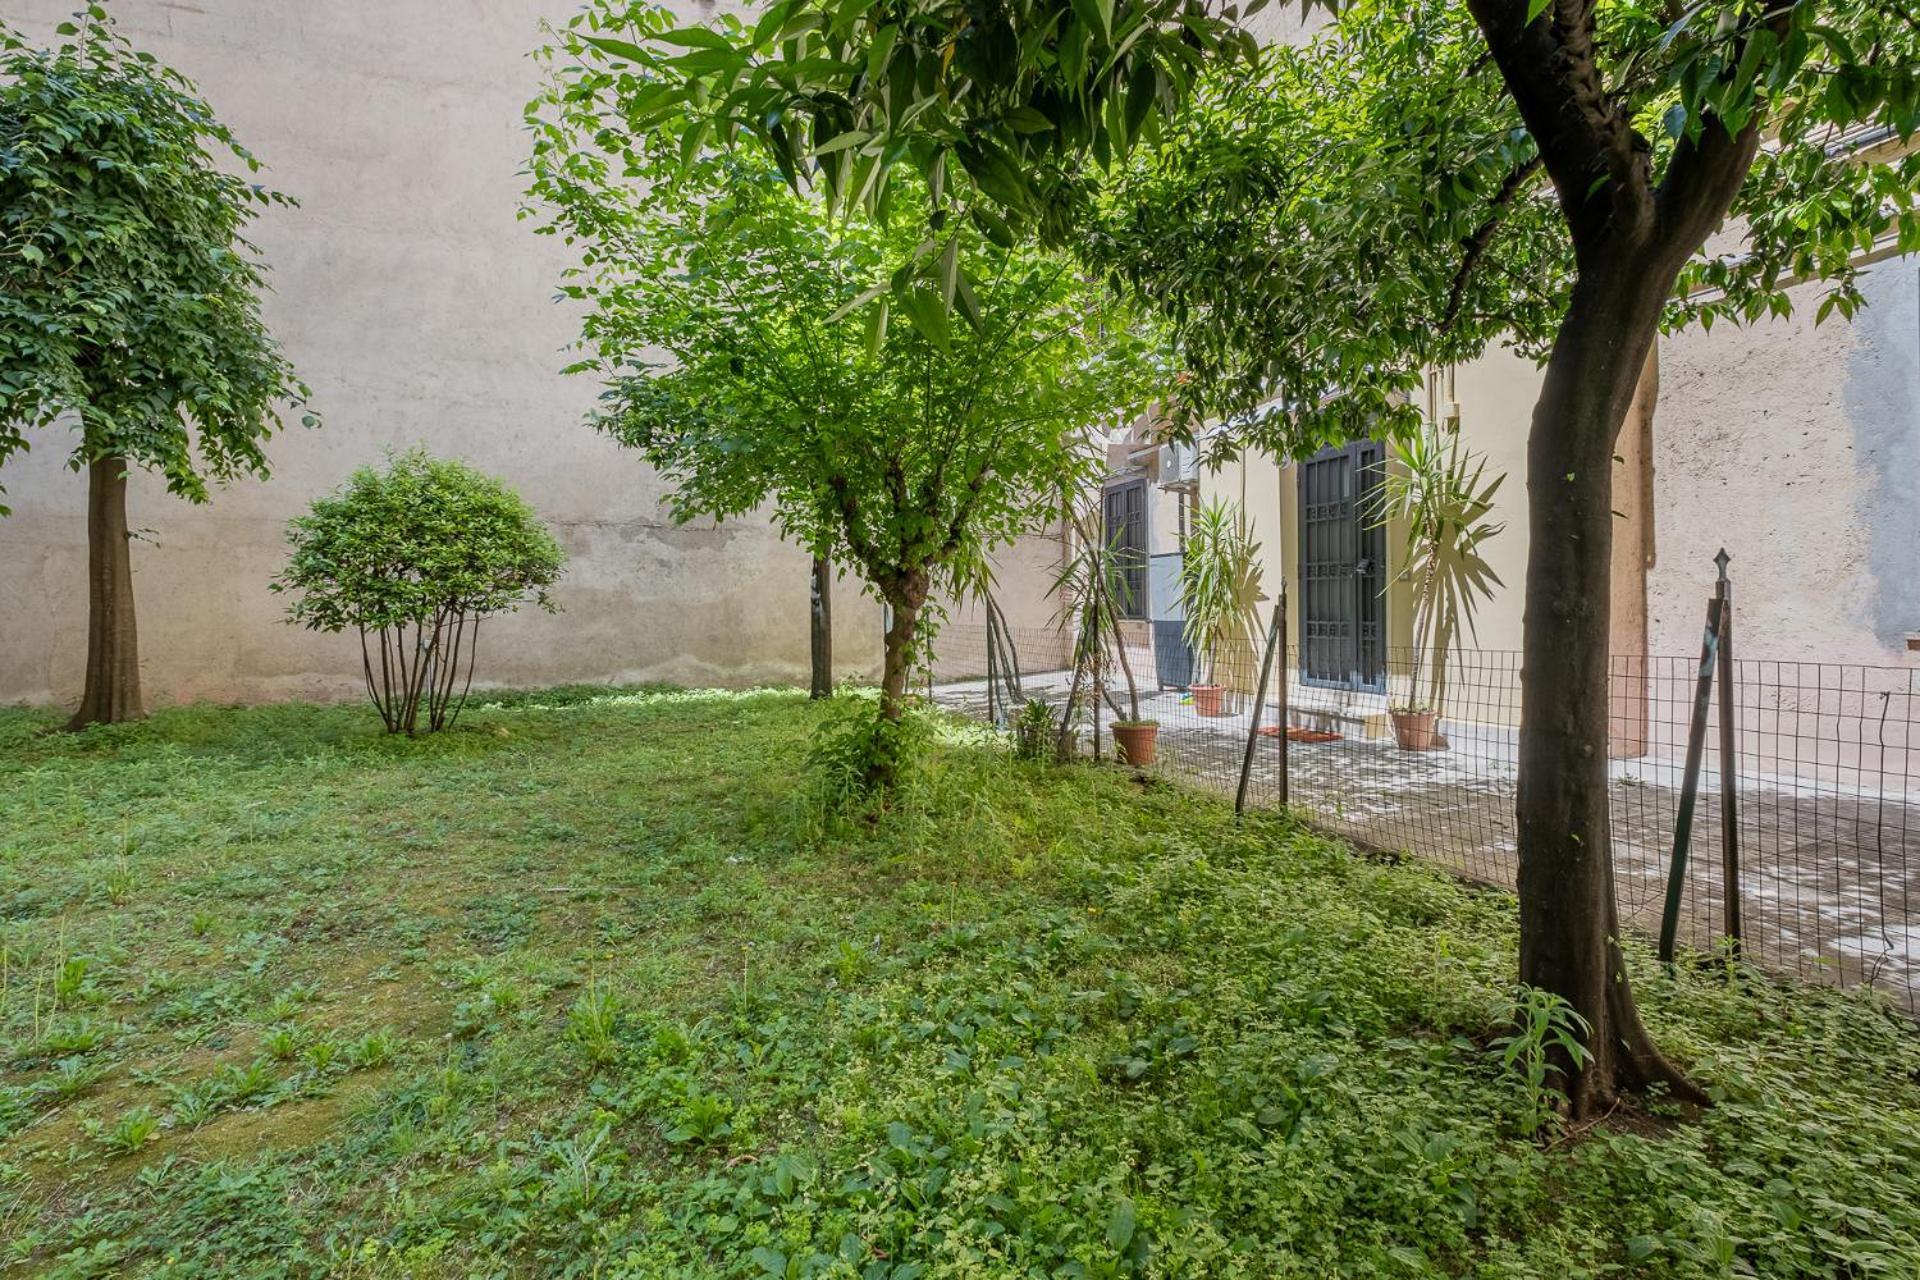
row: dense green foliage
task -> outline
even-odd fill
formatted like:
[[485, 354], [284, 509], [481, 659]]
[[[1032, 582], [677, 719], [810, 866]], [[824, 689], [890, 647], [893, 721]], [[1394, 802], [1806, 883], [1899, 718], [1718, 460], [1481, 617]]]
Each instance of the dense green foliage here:
[[[1196, 405], [1244, 420], [1234, 443], [1256, 442], [1282, 456], [1417, 421], [1413, 391], [1429, 365], [1469, 360], [1497, 342], [1544, 357], [1566, 317], [1578, 267], [1572, 235], [1588, 193], [1568, 204], [1555, 193], [1535, 140], [1468, 7], [1451, 0], [1406, 5], [1360, 0], [1309, 42], [1275, 46], [1213, 78], [1156, 148], [1141, 150], [1105, 195], [1104, 229], [1087, 241], [1094, 258], [1123, 276], [1174, 322], [1195, 377], [1186, 384]], [[1599, 68], [1623, 128], [1633, 128], [1650, 191], [1681, 201], [1666, 179], [1710, 129], [1766, 120], [1768, 139], [1731, 205], [1738, 231], [1704, 253], [1679, 244], [1686, 265], [1665, 322], [1749, 320], [1790, 311], [1792, 282], [1830, 280], [1818, 314], [1856, 309], [1858, 257], [1878, 246], [1920, 249], [1920, 159], [1884, 145], [1920, 125], [1920, 29], [1887, 7], [1849, 0], [1789, 5], [1783, 37], [1764, 26], [1780, 13], [1743, 2], [1690, 5], [1678, 17], [1652, 0], [1617, 0], [1594, 6]]]
[[263, 441], [280, 423], [280, 406], [304, 403], [306, 392], [259, 318], [264, 271], [244, 233], [260, 209], [290, 202], [220, 165], [214, 152], [252, 175], [261, 167], [180, 75], [135, 51], [113, 28], [102, 5], [61, 28], [69, 43], [38, 49], [0, 21], [0, 463], [28, 446], [27, 432], [73, 414], [79, 435], [71, 457], [76, 469], [98, 458], [119, 457], [163, 473], [170, 492], [203, 502], [207, 480], [267, 472]]
[[868, 288], [910, 259], [921, 228], [830, 220], [822, 205], [793, 196], [773, 169], [715, 164], [711, 184], [636, 190], [611, 173], [607, 184], [571, 182], [575, 164], [550, 151], [541, 161], [563, 230], [581, 240], [586, 261], [567, 291], [589, 304], [583, 367], [609, 380], [597, 423], [668, 475], [676, 518], [741, 516], [771, 503], [783, 533], [816, 552], [853, 565], [889, 601], [898, 602], [905, 577], [970, 561], [1049, 520], [1088, 465], [1084, 435], [1145, 399], [1151, 367], [1123, 315], [1057, 260], [969, 243], [951, 257], [953, 297], [974, 322], [950, 321], [936, 289], [913, 294], [900, 324]]
[[[1719, 0], [1679, 8], [1644, 0], [1565, 5], [1428, 0], [1411, 8], [1371, 0], [1307, 5], [1340, 14], [1320, 38], [1253, 53], [1237, 8], [1047, 0], [980, 15], [946, 0], [782, 0], [747, 24], [725, 15], [709, 27], [679, 29], [662, 8], [604, 0], [574, 22], [575, 47], [626, 75], [636, 119], [670, 132], [686, 155], [744, 138], [848, 200], [883, 201], [901, 165], [936, 178], [930, 207], [966, 211], [1004, 238], [1010, 224], [1093, 250], [1092, 259], [1130, 280], [1175, 319], [1198, 376], [1188, 387], [1197, 406], [1251, 418], [1279, 391], [1290, 412], [1262, 415], [1247, 437], [1293, 449], [1371, 429], [1404, 412], [1396, 396], [1426, 363], [1463, 360], [1501, 339], [1541, 353], [1559, 325], [1575, 265], [1565, 217], [1636, 184], [1659, 187], [1671, 164], [1763, 120], [1769, 137], [1732, 207], [1744, 227], [1739, 247], [1694, 260], [1669, 321], [1779, 314], [1795, 279], [1834, 280], [1821, 312], [1856, 308], [1856, 255], [1889, 238], [1911, 251], [1920, 241], [1912, 197], [1920, 162], [1857, 139], [1907, 138], [1920, 120], [1920, 24], [1899, 6], [1856, 0], [1807, 0], [1786, 6]], [[1596, 95], [1582, 110], [1619, 134], [1617, 155], [1556, 198], [1524, 114], [1534, 104], [1504, 80], [1482, 28], [1556, 28]], [[1129, 176], [1109, 201], [1101, 237], [1085, 236], [1094, 177], [1122, 160]]]
[[[461, 676], [470, 684], [480, 621], [529, 603], [554, 611], [549, 589], [560, 577], [566, 554], [526, 502], [502, 482], [455, 460], [437, 459], [417, 450], [395, 455], [384, 469], [361, 467], [337, 493], [322, 497], [289, 524], [290, 561], [271, 589], [296, 595], [287, 608], [288, 621], [321, 632], [355, 631], [361, 639], [369, 692], [391, 731], [411, 733], [424, 707], [432, 729], [443, 728], [464, 695]], [[379, 645], [379, 678], [370, 655], [369, 643]]]
[[549, 589], [558, 579], [566, 555], [527, 503], [507, 485], [456, 460], [436, 458], [416, 449], [395, 455], [384, 468], [362, 467], [336, 492], [316, 500], [308, 513], [289, 522], [290, 560], [274, 588], [299, 594], [287, 609], [289, 620], [312, 629], [333, 632], [430, 624], [437, 615], [462, 613], [483, 616], [510, 611], [527, 602], [552, 610]]
[[818, 184], [836, 204], [884, 210], [897, 193], [896, 169], [918, 174], [938, 232], [946, 214], [967, 215], [981, 232], [1008, 246], [1032, 230], [1055, 242], [1068, 237], [1091, 189], [1094, 168], [1122, 158], [1139, 139], [1156, 137], [1161, 117], [1183, 100], [1204, 68], [1250, 52], [1252, 39], [1234, 27], [1240, 5], [1213, 6], [1194, 0], [1025, 0], [992, 8], [946, 0], [774, 0], [744, 20], [726, 11], [699, 25], [683, 27], [671, 8], [646, 0], [591, 0], [562, 31], [569, 55], [597, 63], [622, 82], [632, 127], [639, 133], [665, 132], [683, 156], [745, 140], [772, 159], [795, 186]]
[[552, 229], [580, 245], [583, 264], [570, 273], [566, 294], [588, 304], [580, 368], [608, 379], [598, 423], [669, 475], [677, 518], [742, 516], [771, 501], [783, 532], [820, 554], [852, 562], [888, 599], [903, 572], [979, 555], [1046, 520], [1086, 466], [1078, 446], [1086, 430], [1140, 404], [1153, 368], [1124, 314], [1054, 258], [995, 249], [975, 236], [953, 236], [942, 255], [940, 283], [909, 291], [899, 313], [870, 286], [911, 263], [925, 229], [909, 220], [832, 219], [823, 204], [792, 195], [772, 167], [716, 161], [675, 182], [648, 137], [625, 129], [624, 86], [574, 66], [550, 94], [534, 160], [534, 194], [549, 204]]
[[[1584, 1132], [1521, 1136], [1539, 1120], [1530, 1043], [1504, 1044], [1515, 943], [1512, 906], [1419, 866], [1373, 862], [1270, 818], [1236, 824], [1223, 804], [1115, 771], [1021, 766], [974, 730], [936, 724], [936, 760], [881, 822], [823, 826], [777, 761], [797, 759], [826, 712], [799, 693], [548, 692], [473, 708], [459, 732], [398, 745], [341, 707], [164, 710], [144, 724], [43, 738], [39, 714], [0, 711], [0, 1264], [51, 1276], [911, 1277], [1104, 1276], [1820, 1276], [1911, 1273], [1920, 1262], [1920, 1038], [1873, 1001], [1696, 968], [1669, 979], [1633, 950], [1641, 1000], [1658, 1034], [1720, 1101], [1696, 1119], [1626, 1111]], [[1553, 1033], [1550, 1006], [1527, 1003], [1534, 1046]]]

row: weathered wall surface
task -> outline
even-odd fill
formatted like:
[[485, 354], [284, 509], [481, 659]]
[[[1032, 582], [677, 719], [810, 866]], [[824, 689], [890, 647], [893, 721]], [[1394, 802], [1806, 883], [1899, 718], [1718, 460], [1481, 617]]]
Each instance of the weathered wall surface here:
[[1649, 576], [1650, 649], [1657, 654], [1696, 653], [1717, 550], [1724, 545], [1732, 556], [1741, 656], [1909, 666], [1906, 639], [1920, 631], [1920, 287], [1920, 258], [1906, 257], [1869, 266], [1862, 281], [1869, 305], [1851, 321], [1813, 325], [1822, 287], [1797, 289], [1795, 317], [1744, 328], [1693, 329], [1662, 341], [1660, 399], [1655, 424], [1655, 564]]
[[[675, 529], [663, 514], [663, 483], [634, 458], [580, 424], [595, 387], [560, 375], [575, 319], [552, 301], [564, 251], [515, 221], [526, 142], [520, 116], [537, 78], [529, 57], [541, 17], [567, 9], [553, 0], [342, 0], [308, 4], [229, 0], [118, 0], [114, 8], [127, 35], [194, 79], [217, 111], [270, 167], [267, 180], [300, 200], [301, 208], [268, 213], [255, 236], [274, 272], [266, 318], [312, 389], [324, 430], [293, 429], [272, 444], [273, 480], [217, 491], [210, 506], [189, 508], [143, 477], [133, 487], [131, 522], [153, 539], [133, 549], [145, 680], [150, 701], [345, 696], [358, 690], [358, 655], [352, 638], [315, 635], [285, 627], [267, 584], [282, 562], [284, 520], [387, 448], [420, 444], [508, 479], [555, 528], [573, 558], [554, 617], [525, 613], [487, 626], [480, 678], [506, 684], [655, 679], [732, 683], [805, 677], [808, 561], [759, 520]], [[15, 515], [0, 523], [0, 701], [70, 701], [78, 696], [85, 635], [85, 478], [64, 468], [70, 436], [43, 431], [3, 477]], [[871, 664], [877, 655], [878, 611], [847, 581], [836, 589], [837, 657], [844, 672]], [[10, 0], [9, 19], [43, 37], [75, 7], [74, 0]]]

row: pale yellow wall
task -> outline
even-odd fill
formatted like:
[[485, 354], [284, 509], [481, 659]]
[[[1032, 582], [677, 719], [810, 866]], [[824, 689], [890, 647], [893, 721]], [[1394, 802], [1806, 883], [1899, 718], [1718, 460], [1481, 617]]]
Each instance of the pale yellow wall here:
[[[1417, 402], [1422, 411], [1450, 421], [1457, 403], [1459, 428], [1466, 447], [1486, 460], [1485, 479], [1506, 475], [1489, 517], [1505, 527], [1481, 548], [1501, 585], [1477, 610], [1472, 633], [1463, 633], [1458, 644], [1488, 653], [1486, 672], [1517, 673], [1524, 624], [1524, 588], [1528, 551], [1526, 443], [1542, 374], [1533, 362], [1502, 348], [1452, 371], [1438, 370]], [[1243, 501], [1263, 543], [1263, 563], [1270, 584], [1298, 572], [1297, 472], [1294, 465], [1256, 456], [1229, 463], [1203, 478], [1201, 495]], [[1630, 424], [1616, 469], [1615, 506], [1621, 517], [1615, 531], [1616, 570], [1612, 603], [1616, 652], [1645, 653], [1645, 501], [1641, 491], [1643, 456], [1635, 426]], [[1405, 564], [1403, 530], [1396, 525], [1385, 531], [1388, 562], [1387, 637], [1396, 670], [1413, 646], [1411, 584], [1399, 579]], [[1299, 644], [1298, 611], [1289, 612], [1289, 645]]]
[[[1523, 595], [1528, 549], [1526, 442], [1534, 403], [1540, 388], [1540, 374], [1533, 362], [1503, 349], [1454, 370], [1453, 379], [1460, 407], [1460, 433], [1467, 448], [1485, 458], [1488, 477], [1506, 475], [1488, 518], [1505, 524], [1501, 533], [1481, 546], [1483, 555], [1502, 584], [1477, 612], [1473, 632], [1461, 635], [1461, 644], [1485, 650], [1518, 651], [1522, 645]], [[1440, 379], [1444, 395], [1445, 374]]]

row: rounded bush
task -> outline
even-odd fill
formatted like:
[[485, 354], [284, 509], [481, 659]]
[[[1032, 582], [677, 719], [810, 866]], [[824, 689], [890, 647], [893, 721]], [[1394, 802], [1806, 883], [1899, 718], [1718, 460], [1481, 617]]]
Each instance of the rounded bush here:
[[315, 501], [309, 512], [288, 524], [291, 559], [272, 589], [298, 594], [287, 610], [288, 621], [316, 631], [359, 633], [368, 692], [390, 732], [414, 733], [424, 708], [429, 732], [451, 725], [471, 686], [480, 620], [531, 603], [552, 613], [550, 591], [565, 562], [565, 553], [525, 501], [504, 483], [460, 463], [415, 450], [393, 456], [385, 468], [363, 467], [339, 491]]

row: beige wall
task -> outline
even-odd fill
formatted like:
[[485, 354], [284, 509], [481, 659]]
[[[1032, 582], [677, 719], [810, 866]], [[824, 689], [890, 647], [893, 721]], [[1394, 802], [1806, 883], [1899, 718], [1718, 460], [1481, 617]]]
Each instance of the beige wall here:
[[[1614, 652], [1685, 659], [1696, 655], [1719, 548], [1731, 552], [1742, 658], [1911, 667], [1910, 639], [1920, 632], [1920, 255], [1870, 264], [1861, 282], [1869, 305], [1850, 322], [1813, 323], [1823, 285], [1795, 289], [1796, 316], [1745, 327], [1693, 328], [1662, 339], [1618, 448], [1615, 479]], [[1466, 443], [1487, 457], [1489, 473], [1509, 474], [1493, 515], [1507, 526], [1485, 549], [1505, 588], [1479, 613], [1478, 647], [1493, 650], [1520, 649], [1527, 542], [1525, 448], [1541, 374], [1529, 360], [1499, 350], [1456, 370], [1455, 388]], [[1243, 496], [1267, 547], [1270, 575], [1294, 570], [1293, 470], [1256, 458], [1251, 465], [1233, 464], [1206, 478], [1206, 495]], [[1392, 644], [1407, 644], [1404, 588], [1388, 595]], [[1390, 537], [1389, 554], [1398, 573], [1399, 549]]]
[[[1459, 646], [1491, 654], [1482, 671], [1517, 674], [1524, 625], [1524, 587], [1528, 553], [1526, 442], [1542, 373], [1532, 361], [1500, 348], [1473, 363], [1435, 373], [1419, 404], [1423, 411], [1446, 421], [1455, 402], [1465, 447], [1486, 460], [1485, 480], [1506, 475], [1488, 518], [1505, 527], [1481, 548], [1501, 585], [1477, 610], [1473, 632], [1460, 635]], [[1615, 556], [1611, 608], [1615, 653], [1646, 652], [1647, 449], [1644, 441], [1651, 398], [1658, 386], [1651, 367], [1629, 426], [1623, 433], [1615, 479]], [[1297, 471], [1293, 465], [1256, 454], [1219, 467], [1203, 477], [1202, 500], [1224, 498], [1242, 503], [1262, 544], [1263, 571], [1271, 595], [1283, 577], [1291, 583], [1298, 573]], [[1413, 645], [1411, 585], [1398, 578], [1405, 565], [1403, 530], [1390, 526], [1386, 536], [1389, 584], [1386, 593], [1388, 646], [1397, 668]], [[1299, 645], [1299, 613], [1289, 610], [1288, 644]], [[1517, 700], [1512, 700], [1508, 710], [1517, 715]]]
[[1723, 544], [1731, 554], [1741, 657], [1911, 666], [1906, 639], [1920, 632], [1920, 288], [1920, 256], [1872, 264], [1861, 282], [1869, 304], [1850, 322], [1812, 323], [1822, 286], [1795, 289], [1796, 316], [1743, 328], [1691, 329], [1662, 341], [1661, 397], [1654, 426], [1656, 506], [1655, 561], [1649, 577], [1650, 646], [1655, 654], [1695, 654], [1714, 577], [1713, 555]]
[[[276, 287], [265, 314], [313, 392], [325, 429], [292, 432], [272, 443], [273, 480], [236, 484], [199, 509], [169, 498], [144, 477], [133, 488], [131, 521], [152, 539], [133, 548], [145, 679], [152, 701], [351, 695], [358, 686], [354, 641], [286, 628], [266, 584], [281, 564], [284, 520], [387, 447], [421, 444], [507, 478], [555, 527], [572, 558], [555, 617], [527, 613], [488, 625], [479, 673], [486, 682], [535, 685], [575, 679], [740, 682], [805, 676], [808, 562], [760, 520], [675, 529], [660, 506], [664, 485], [639, 462], [580, 424], [595, 386], [559, 375], [575, 319], [552, 301], [564, 253], [514, 220], [527, 141], [520, 112], [536, 86], [530, 51], [542, 16], [569, 10], [560, 0], [197, 0], [118, 0], [114, 8], [129, 36], [194, 79], [217, 111], [271, 167], [266, 179], [301, 200], [300, 209], [271, 211], [256, 229]], [[69, 433], [41, 431], [3, 477], [15, 515], [0, 522], [0, 701], [63, 701], [77, 697], [85, 635], [84, 477], [65, 469]], [[878, 612], [844, 581], [835, 593], [842, 669], [868, 664], [877, 652]], [[8, 18], [43, 37], [75, 7], [73, 0], [11, 0]]]

